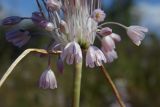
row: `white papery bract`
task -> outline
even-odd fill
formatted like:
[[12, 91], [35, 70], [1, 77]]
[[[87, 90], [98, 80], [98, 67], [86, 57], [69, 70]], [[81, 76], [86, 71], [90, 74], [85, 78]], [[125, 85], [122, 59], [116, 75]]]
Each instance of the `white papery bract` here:
[[63, 61], [66, 59], [67, 64], [73, 64], [74, 60], [75, 60], [76, 63], [80, 63], [82, 60], [82, 52], [80, 46], [77, 42], [73, 41], [73, 42], [68, 43], [64, 49], [61, 55], [61, 57]]
[[106, 59], [102, 51], [98, 48], [94, 46], [90, 46], [87, 51], [86, 56], [86, 66], [90, 66], [88, 67], [93, 68], [96, 66], [94, 65], [98, 66], [102, 66], [103, 62], [106, 63]]
[[39, 87], [45, 89], [53, 89], [57, 88], [57, 82], [54, 72], [49, 68], [43, 72], [40, 78], [39, 83]]
[[138, 26], [131, 26], [127, 28], [127, 33], [130, 38], [133, 42], [135, 44], [138, 46], [140, 45], [142, 40], [145, 38], [145, 34], [144, 33], [148, 32], [148, 29], [144, 27]]

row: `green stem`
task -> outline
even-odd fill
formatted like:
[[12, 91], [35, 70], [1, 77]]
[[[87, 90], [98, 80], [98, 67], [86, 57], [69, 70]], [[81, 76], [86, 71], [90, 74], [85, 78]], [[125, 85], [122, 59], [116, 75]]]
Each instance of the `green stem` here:
[[82, 62], [78, 63], [76, 63], [75, 66], [74, 80], [74, 84], [73, 88], [74, 86], [73, 93], [73, 103], [72, 107], [79, 107], [80, 103], [80, 97], [81, 83], [82, 67]]

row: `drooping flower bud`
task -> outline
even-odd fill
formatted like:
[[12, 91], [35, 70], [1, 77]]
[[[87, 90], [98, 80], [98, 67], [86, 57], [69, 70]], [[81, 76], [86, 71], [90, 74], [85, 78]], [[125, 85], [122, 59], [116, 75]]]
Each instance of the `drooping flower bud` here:
[[38, 23], [42, 21], [43, 20], [45, 20], [41, 13], [39, 12], [33, 12], [32, 15], [32, 20], [34, 23]]
[[54, 30], [54, 26], [53, 23], [50, 22], [44, 19], [44, 18], [40, 12], [33, 12], [32, 15], [32, 19], [33, 23], [42, 28], [46, 30], [51, 32], [52, 31]]
[[23, 46], [30, 40], [31, 36], [30, 36], [28, 31], [20, 29], [21, 30], [12, 30], [8, 32], [7, 32], [5, 36], [7, 41], [12, 43], [14, 45], [18, 47], [22, 47]]
[[95, 9], [92, 14], [91, 16], [96, 22], [100, 22], [104, 21], [104, 20], [106, 16], [106, 15], [103, 10], [99, 9]]
[[54, 72], [49, 68], [43, 72], [40, 78], [39, 83], [39, 87], [45, 89], [53, 89], [57, 88], [57, 82]]
[[54, 25], [52, 23], [45, 20], [42, 20], [38, 25], [42, 28], [43, 28], [48, 31], [50, 31], [50, 32], [54, 30]]
[[12, 17], [8, 17], [2, 20], [2, 25], [14, 25], [19, 23], [24, 19], [18, 16], [10, 16]]
[[62, 59], [59, 57], [57, 61], [57, 68], [58, 72], [63, 73], [64, 71], [64, 65]]
[[47, 0], [46, 4], [49, 9], [55, 11], [59, 10], [62, 6], [62, 3], [60, 1], [56, 0]]

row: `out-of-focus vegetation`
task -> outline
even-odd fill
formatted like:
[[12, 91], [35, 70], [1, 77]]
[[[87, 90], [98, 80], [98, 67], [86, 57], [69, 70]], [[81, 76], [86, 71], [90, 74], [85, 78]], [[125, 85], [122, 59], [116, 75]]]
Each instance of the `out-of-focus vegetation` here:
[[[107, 68], [114, 81], [121, 79], [126, 80], [126, 86], [123, 88], [126, 88], [128, 97], [124, 100], [131, 105], [131, 107], [160, 107], [160, 72], [160, 56], [160, 45], [159, 38], [153, 33], [148, 35], [145, 40], [140, 47], [135, 46], [128, 38], [124, 30], [114, 26], [111, 27], [114, 28], [114, 32], [119, 33], [122, 37], [123, 41], [119, 44], [117, 44], [117, 49], [119, 57], [114, 63], [110, 64], [106, 64], [106, 68]], [[19, 64], [0, 90], [0, 107], [70, 107], [72, 99], [72, 91], [73, 73], [74, 71], [73, 66], [65, 65], [65, 71], [63, 75], [56, 71], [56, 63], [57, 56], [52, 56], [52, 68], [57, 78], [58, 84], [58, 89], [52, 90], [43, 90], [38, 88], [38, 81], [41, 74], [46, 68], [47, 62], [47, 57], [40, 58], [33, 53], [29, 55]], [[109, 107], [115, 103], [115, 98], [109, 86], [106, 82], [102, 74], [100, 73], [98, 68], [92, 69], [85, 68], [84, 64], [82, 81], [81, 100], [81, 107]], [[0, 78], [4, 74], [6, 70], [19, 54], [27, 48], [32, 47], [42, 48], [47, 40], [49, 41], [47, 36], [34, 36], [28, 45], [20, 49], [15, 47], [9, 43], [6, 42], [4, 34], [9, 28], [4, 27], [0, 27]], [[109, 13], [108, 14], [107, 20], [112, 20], [120, 22], [129, 26], [131, 22], [131, 18], [129, 14], [130, 7], [132, 3], [128, 0], [126, 0], [123, 2], [117, 0], [113, 7], [109, 10], [105, 10]], [[35, 27], [30, 25], [27, 27], [34, 31]]]

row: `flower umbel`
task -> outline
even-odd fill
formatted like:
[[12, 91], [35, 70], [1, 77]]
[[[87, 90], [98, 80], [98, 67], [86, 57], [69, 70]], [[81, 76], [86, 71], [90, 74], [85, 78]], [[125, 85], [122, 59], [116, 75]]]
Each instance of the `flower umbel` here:
[[[79, 72], [75, 72], [74, 95], [74, 102], [73, 107], [79, 107], [79, 102], [81, 79], [81, 73], [83, 58], [82, 51], [85, 55], [86, 52], [86, 66], [92, 68], [97, 66], [101, 68], [103, 72], [112, 86], [114, 91], [116, 90], [109, 76], [105, 72], [104, 68], [103, 63], [110, 63], [114, 61], [114, 60], [118, 58], [117, 52], [115, 51], [116, 47], [116, 42], [121, 42], [121, 38], [117, 33], [113, 33], [112, 29], [107, 26], [111, 24], [117, 25], [125, 29], [130, 39], [138, 46], [140, 45], [145, 36], [145, 33], [149, 31], [147, 28], [139, 26], [130, 26], [128, 27], [119, 23], [115, 22], [102, 22], [105, 20], [106, 16], [105, 12], [101, 8], [101, 0], [35, 0], [39, 8], [39, 11], [33, 12], [31, 17], [24, 17], [14, 16], [6, 18], [2, 21], [2, 25], [14, 25], [19, 24], [22, 20], [27, 19], [31, 20], [35, 26], [39, 27], [49, 35], [48, 37], [51, 37], [51, 41], [48, 45], [47, 50], [39, 49], [41, 50], [31, 49], [25, 50], [16, 60], [9, 68], [6, 73], [2, 78], [0, 82], [0, 87], [5, 80], [12, 71], [15, 66], [20, 60], [24, 58], [24, 56], [33, 51], [45, 54], [49, 54], [49, 68], [43, 72], [40, 78], [39, 86], [44, 89], [53, 89], [57, 88], [57, 83], [56, 78], [53, 72], [50, 68], [50, 57], [51, 53], [56, 54], [60, 54], [60, 58], [58, 60], [57, 64], [59, 72], [63, 72], [63, 62], [66, 61], [68, 65], [75, 63], [75, 69]], [[31, 37], [29, 31], [25, 30], [13, 30], [6, 33], [6, 37], [7, 41], [12, 42], [15, 46], [22, 47], [27, 43]], [[95, 41], [98, 37], [101, 43], [101, 49], [95, 46]], [[120, 103], [121, 107], [125, 107], [120, 99], [120, 96], [116, 94]], [[58, 45], [58, 50], [54, 51], [55, 47], [57, 48]]]

